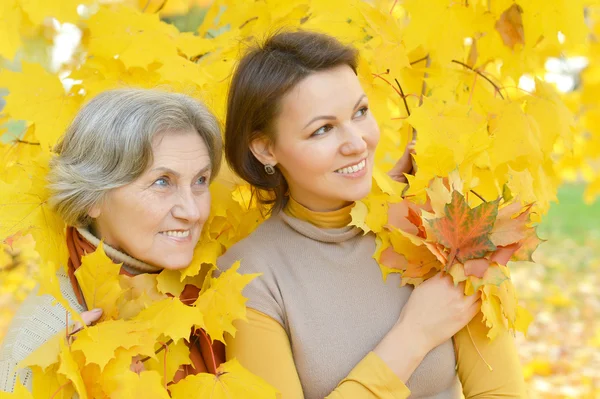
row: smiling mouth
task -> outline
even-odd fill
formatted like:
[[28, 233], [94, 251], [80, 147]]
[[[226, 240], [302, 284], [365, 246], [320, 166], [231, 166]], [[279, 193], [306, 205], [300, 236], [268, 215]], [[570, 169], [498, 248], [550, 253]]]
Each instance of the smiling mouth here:
[[363, 160], [356, 164], [336, 170], [335, 173], [342, 174], [350, 174], [358, 172], [362, 170], [366, 167], [366, 159], [363, 159]]
[[190, 234], [190, 230], [172, 230], [168, 231], [164, 231], [159, 233], [160, 234], [168, 237], [181, 238], [185, 238], [189, 236]]

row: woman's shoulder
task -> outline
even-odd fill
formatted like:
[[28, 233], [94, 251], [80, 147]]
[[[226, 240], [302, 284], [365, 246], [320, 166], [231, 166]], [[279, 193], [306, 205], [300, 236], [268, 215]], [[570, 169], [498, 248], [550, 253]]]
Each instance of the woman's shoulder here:
[[262, 223], [249, 235], [227, 249], [225, 253], [218, 258], [217, 265], [221, 271], [225, 271], [238, 261], [240, 261], [240, 273], [265, 273], [269, 271], [271, 262], [275, 247], [279, 246], [281, 242], [289, 239], [291, 230], [281, 219], [278, 215], [274, 215]]

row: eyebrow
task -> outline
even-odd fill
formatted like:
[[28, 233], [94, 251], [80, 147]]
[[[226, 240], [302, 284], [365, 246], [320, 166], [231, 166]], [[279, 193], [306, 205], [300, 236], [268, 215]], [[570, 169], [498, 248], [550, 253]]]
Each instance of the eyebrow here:
[[[323, 116], [318, 116], [312, 119], [305, 125], [303, 129], [304, 129], [314, 122], [318, 120], [324, 119], [325, 120], [335, 120], [336, 118], [335, 116], [325, 115], [321, 115]], [[359, 105], [362, 100], [362, 99], [366, 97], [366, 94], [363, 93], [359, 98], [355, 104], [353, 108], [354, 110]]]
[[[165, 167], [156, 167], [158, 168], [154, 168], [149, 172], [161, 172], [173, 175], [178, 178], [181, 177], [179, 173], [169, 168]], [[205, 166], [195, 175], [200, 175], [205, 173], [207, 172], [211, 169], [211, 165], [210, 164]]]

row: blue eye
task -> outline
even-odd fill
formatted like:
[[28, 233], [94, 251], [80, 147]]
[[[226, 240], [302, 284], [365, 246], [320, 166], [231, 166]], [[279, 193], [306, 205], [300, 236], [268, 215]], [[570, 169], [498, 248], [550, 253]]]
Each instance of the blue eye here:
[[153, 184], [153, 185], [161, 187], [165, 187], [169, 185], [167, 178], [165, 178], [164, 177], [156, 180]]
[[330, 124], [328, 124], [321, 127], [315, 131], [311, 134], [311, 137], [315, 136], [319, 136], [324, 134], [333, 129], [333, 126]]
[[366, 106], [362, 106], [354, 115], [354, 117], [361, 117], [367, 114], [368, 110], [368, 107]]
[[201, 185], [205, 185], [206, 184], [208, 180], [206, 176], [201, 176], [203, 177], [199, 177], [197, 181], [197, 184]]

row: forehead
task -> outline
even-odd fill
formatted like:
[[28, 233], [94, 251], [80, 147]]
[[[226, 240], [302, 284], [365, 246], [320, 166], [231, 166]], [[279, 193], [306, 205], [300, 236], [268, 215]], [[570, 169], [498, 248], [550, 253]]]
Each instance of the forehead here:
[[294, 88], [283, 97], [281, 107], [281, 112], [287, 117], [310, 118], [316, 115], [333, 114], [338, 111], [342, 111], [353, 107], [358, 98], [364, 93], [357, 76], [351, 68], [345, 64], [328, 70], [316, 72], [308, 76], [297, 84]]
[[174, 163], [178, 161], [196, 161], [200, 164], [204, 165], [209, 157], [208, 149], [202, 137], [194, 130], [174, 132], [169, 131], [156, 134], [152, 142], [152, 147], [154, 162], [155, 163], [168, 161]]

